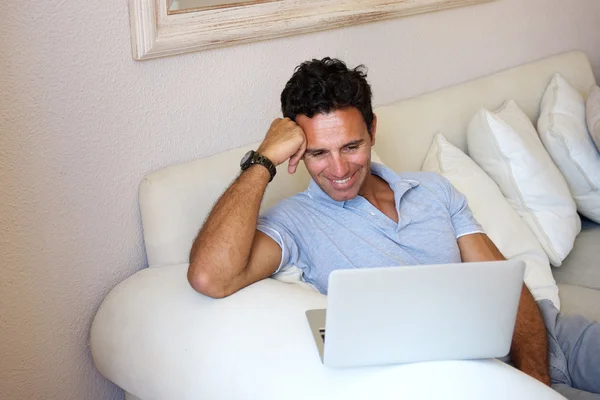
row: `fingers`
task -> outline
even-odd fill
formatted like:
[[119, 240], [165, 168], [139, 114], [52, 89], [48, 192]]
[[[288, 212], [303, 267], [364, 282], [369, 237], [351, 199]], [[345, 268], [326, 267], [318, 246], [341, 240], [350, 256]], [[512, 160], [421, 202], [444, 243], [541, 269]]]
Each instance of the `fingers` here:
[[283, 120], [280, 118], [275, 118], [272, 122], [270, 126], [270, 128], [272, 128], [276, 125], [281, 121]]
[[291, 157], [288, 166], [288, 171], [290, 174], [294, 174], [300, 161], [301, 160], [306, 149], [306, 140], [303, 140], [301, 145], [297, 152]]

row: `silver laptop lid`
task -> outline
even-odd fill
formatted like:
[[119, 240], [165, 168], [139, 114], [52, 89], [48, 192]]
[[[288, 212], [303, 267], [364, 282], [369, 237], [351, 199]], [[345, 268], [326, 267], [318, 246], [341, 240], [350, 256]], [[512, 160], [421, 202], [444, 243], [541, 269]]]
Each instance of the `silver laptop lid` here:
[[438, 360], [489, 358], [505, 356], [509, 352], [521, 291], [525, 264], [521, 260], [506, 261], [339, 270], [332, 272], [329, 279], [328, 301], [326, 317], [326, 336], [323, 361], [327, 366], [338, 367], [364, 366]]

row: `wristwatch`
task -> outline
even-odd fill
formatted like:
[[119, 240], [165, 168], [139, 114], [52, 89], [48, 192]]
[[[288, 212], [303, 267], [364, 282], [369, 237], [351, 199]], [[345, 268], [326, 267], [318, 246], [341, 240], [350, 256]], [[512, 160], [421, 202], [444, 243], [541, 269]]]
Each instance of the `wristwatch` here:
[[255, 164], [259, 164], [267, 168], [270, 174], [270, 178], [269, 182], [271, 182], [276, 174], [276, 168], [272, 161], [266, 157], [253, 150], [250, 150], [245, 154], [241, 160], [240, 165], [242, 171], [247, 169], [251, 166]]

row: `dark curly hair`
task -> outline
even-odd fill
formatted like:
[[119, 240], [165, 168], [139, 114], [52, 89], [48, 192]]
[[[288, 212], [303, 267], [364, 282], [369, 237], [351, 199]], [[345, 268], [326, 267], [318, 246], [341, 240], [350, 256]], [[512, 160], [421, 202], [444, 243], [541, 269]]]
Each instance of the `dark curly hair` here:
[[282, 115], [295, 121], [296, 116], [300, 114], [312, 118], [315, 114], [328, 113], [336, 110], [356, 107], [361, 113], [366, 124], [368, 132], [372, 135], [373, 114], [371, 102], [372, 94], [371, 89], [366, 79], [365, 65], [360, 65], [353, 69], [349, 69], [343, 61], [327, 57], [320, 60], [315, 59], [300, 64], [296, 69], [281, 94]]

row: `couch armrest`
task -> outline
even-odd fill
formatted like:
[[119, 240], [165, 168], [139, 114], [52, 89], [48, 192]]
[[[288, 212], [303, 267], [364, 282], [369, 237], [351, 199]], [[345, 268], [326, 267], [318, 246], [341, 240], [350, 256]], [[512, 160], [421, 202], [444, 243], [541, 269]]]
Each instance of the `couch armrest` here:
[[91, 333], [91, 348], [95, 364], [102, 374], [128, 392], [142, 399], [293, 399], [322, 398], [331, 399], [386, 398], [531, 399], [561, 399], [560, 395], [547, 387], [507, 365], [495, 360], [437, 362], [355, 369], [330, 369], [322, 365], [304, 314], [306, 309], [326, 307], [326, 296], [296, 285], [266, 279], [224, 299], [214, 300], [192, 291], [186, 280], [187, 264], [142, 270], [113, 289], [102, 304], [94, 320]]

